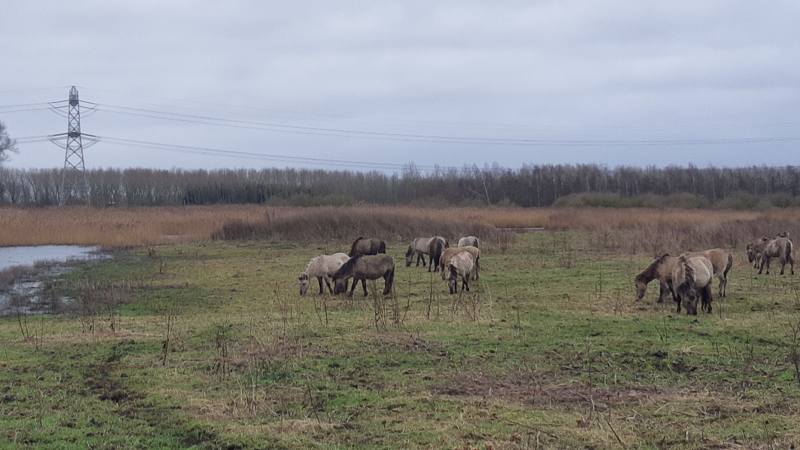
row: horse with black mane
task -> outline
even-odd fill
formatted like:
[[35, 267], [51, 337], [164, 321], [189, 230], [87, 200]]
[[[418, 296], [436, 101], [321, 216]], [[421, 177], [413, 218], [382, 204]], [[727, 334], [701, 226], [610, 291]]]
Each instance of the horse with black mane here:
[[355, 240], [351, 246], [351, 249], [348, 255], [352, 257], [364, 255], [369, 255], [386, 254], [386, 245], [384, 241], [376, 238], [365, 238], [360, 236]]
[[366, 284], [366, 280], [374, 280], [382, 277], [386, 283], [382, 294], [387, 295], [391, 292], [393, 284], [395, 268], [395, 263], [391, 256], [383, 254], [384, 255], [363, 255], [352, 257], [341, 266], [332, 276], [335, 283], [334, 290], [335, 295], [347, 291], [347, 280], [353, 278], [352, 286], [347, 296], [352, 296], [358, 282], [361, 281], [364, 293], [364, 297], [368, 295]]
[[440, 265], [441, 257], [445, 249], [449, 248], [449, 244], [447, 240], [440, 236], [435, 236], [429, 241], [428, 253], [430, 256], [430, 263], [428, 267], [429, 273], [432, 268], [435, 273], [440, 269]]

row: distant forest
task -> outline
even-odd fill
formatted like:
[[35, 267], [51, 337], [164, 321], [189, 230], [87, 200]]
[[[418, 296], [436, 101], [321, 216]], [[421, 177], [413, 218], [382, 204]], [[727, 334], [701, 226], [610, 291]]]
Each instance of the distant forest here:
[[[477, 168], [423, 173], [410, 166], [400, 173], [362, 172], [292, 169], [228, 170], [192, 170], [112, 169], [87, 171], [88, 191], [76, 177], [67, 181], [68, 203], [101, 206], [145, 206], [255, 203], [296, 206], [372, 204], [396, 204], [430, 206], [458, 205], [463, 206], [495, 205], [529, 207], [552, 206], [734, 208], [788, 207], [800, 205], [800, 169], [793, 167], [702, 168], [694, 167], [639, 168], [627, 167], [609, 168], [596, 165], [544, 165], [523, 167], [519, 169]], [[0, 167], [0, 205], [31, 206], [50, 206], [60, 204], [61, 170], [24, 170]]]

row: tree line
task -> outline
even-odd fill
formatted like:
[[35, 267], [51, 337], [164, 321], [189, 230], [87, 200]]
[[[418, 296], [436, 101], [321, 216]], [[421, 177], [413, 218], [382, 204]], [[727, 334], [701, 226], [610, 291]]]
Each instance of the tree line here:
[[454, 169], [422, 172], [411, 165], [398, 173], [300, 169], [208, 170], [102, 169], [87, 171], [85, 179], [74, 174], [66, 177], [64, 193], [61, 189], [62, 173], [59, 169], [19, 169], [0, 167], [0, 205], [31, 206], [57, 206], [63, 197], [68, 203], [101, 206], [143, 206], [257, 203], [297, 206], [372, 204], [404, 204], [432, 206], [451, 205], [501, 205], [526, 207], [559, 206], [721, 206], [730, 207], [795, 206], [800, 189], [800, 171], [795, 166], [730, 168], [668, 167], [664, 168], [608, 167], [596, 165], [527, 165], [517, 169], [494, 167]]

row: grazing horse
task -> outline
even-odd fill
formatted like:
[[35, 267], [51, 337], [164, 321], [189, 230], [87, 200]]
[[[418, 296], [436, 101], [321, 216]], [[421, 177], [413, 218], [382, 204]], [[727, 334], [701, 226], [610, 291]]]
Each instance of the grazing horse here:
[[459, 239], [458, 242], [457, 246], [460, 247], [472, 246], [478, 248], [480, 248], [480, 241], [478, 237], [474, 236], [467, 236]]
[[426, 263], [424, 255], [429, 255], [429, 245], [432, 238], [415, 238], [409, 246], [405, 255], [406, 267], [409, 267], [413, 262], [415, 255], [416, 257], [416, 266], [418, 267], [421, 261], [423, 267], [426, 267]]
[[707, 314], [712, 312], [712, 302], [711, 283], [714, 271], [711, 261], [704, 256], [683, 254], [679, 257], [678, 262], [673, 269], [672, 280], [674, 291], [676, 296], [677, 312], [681, 312], [681, 304], [684, 300], [686, 309], [688, 315], [697, 315], [697, 301], [699, 296], [702, 300], [702, 308]]
[[388, 295], [392, 289], [394, 277], [395, 265], [393, 258], [388, 255], [363, 255], [350, 258], [332, 276], [335, 283], [334, 292], [336, 295], [347, 291], [347, 280], [353, 278], [352, 286], [347, 296], [352, 296], [358, 282], [361, 281], [364, 293], [364, 297], [368, 295], [366, 284], [366, 280], [374, 280], [382, 277], [385, 281], [385, 286], [382, 294]]
[[793, 265], [794, 261], [792, 255], [793, 245], [791, 240], [786, 237], [778, 237], [768, 241], [764, 247], [761, 256], [761, 264], [758, 272], [760, 275], [766, 266], [766, 274], [769, 274], [770, 259], [774, 257], [778, 257], [781, 264], [781, 269], [780, 274], [783, 275], [786, 263], [790, 264], [791, 274], [794, 275]]
[[334, 293], [330, 283], [332, 275], [349, 259], [348, 255], [341, 253], [336, 253], [332, 255], [322, 255], [312, 258], [305, 269], [298, 278], [300, 287], [300, 295], [305, 296], [309, 288], [311, 278], [316, 277], [319, 284], [319, 294], [323, 295], [323, 280], [331, 293]]
[[447, 263], [447, 267], [449, 274], [449, 291], [450, 295], [458, 293], [458, 278], [460, 277], [462, 281], [461, 291], [470, 291], [469, 282], [471, 277], [471, 273], [474, 268], [474, 261], [472, 255], [468, 252], [464, 251], [456, 254], [450, 258]]
[[449, 244], [447, 240], [440, 236], [434, 236], [430, 241], [428, 250], [430, 257], [430, 263], [428, 267], [429, 273], [432, 268], [434, 272], [438, 271], [439, 269], [442, 254], [446, 248], [449, 248]]
[[445, 280], [447, 276], [446, 265], [449, 260], [455, 255], [462, 252], [467, 252], [471, 254], [473, 258], [475, 267], [473, 271], [472, 270], [474, 280], [478, 280], [480, 271], [480, 259], [481, 253], [479, 248], [471, 246], [467, 246], [463, 247], [459, 246], [460, 247], [448, 247], [443, 253], [440, 259], [440, 268], [442, 280]]
[[692, 252], [688, 255], [695, 256], [704, 256], [712, 263], [713, 269], [713, 276], [719, 279], [719, 297], [726, 297], [726, 291], [728, 279], [728, 275], [733, 265], [733, 254], [723, 249], [716, 248], [698, 252]]
[[660, 288], [658, 302], [662, 304], [667, 293], [671, 293], [674, 300], [675, 296], [672, 286], [672, 276], [673, 270], [678, 262], [678, 258], [668, 254], [664, 254], [656, 259], [645, 269], [635, 277], [636, 295], [636, 301], [642, 300], [646, 293], [647, 285], [653, 280], [658, 280]]
[[380, 253], [385, 254], [386, 252], [386, 245], [384, 241], [374, 238], [370, 238], [358, 237], [353, 243], [350, 251], [348, 255], [352, 257], [363, 255], [375, 255]]

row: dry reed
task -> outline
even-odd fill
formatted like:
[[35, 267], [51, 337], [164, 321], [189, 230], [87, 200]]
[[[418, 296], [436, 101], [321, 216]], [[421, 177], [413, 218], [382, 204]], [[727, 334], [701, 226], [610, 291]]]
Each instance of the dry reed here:
[[0, 208], [0, 245], [80, 244], [115, 247], [148, 245], [209, 239], [213, 233], [220, 231], [219, 238], [232, 231], [230, 223], [237, 223], [241, 234], [232, 237], [267, 237], [281, 239], [315, 240], [324, 239], [348, 240], [359, 234], [380, 236], [391, 241], [401, 241], [413, 236], [440, 234], [452, 237], [463, 234], [476, 234], [485, 238], [497, 232], [493, 227], [506, 228], [542, 227], [552, 230], [578, 230], [590, 233], [593, 243], [615, 251], [652, 254], [715, 246], [740, 247], [746, 242], [762, 235], [772, 236], [781, 231], [789, 231], [793, 237], [800, 236], [800, 209], [792, 208], [761, 211], [677, 209], [547, 208], [419, 208], [407, 206], [365, 206], [346, 208], [275, 208], [258, 205], [127, 208], [90, 208], [82, 207], [26, 209]]

